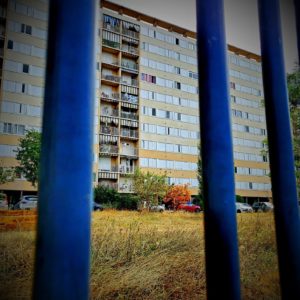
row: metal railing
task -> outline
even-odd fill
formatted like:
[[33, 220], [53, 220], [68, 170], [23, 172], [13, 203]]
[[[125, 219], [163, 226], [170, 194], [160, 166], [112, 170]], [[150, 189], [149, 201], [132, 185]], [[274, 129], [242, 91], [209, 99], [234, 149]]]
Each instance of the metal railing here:
[[138, 132], [137, 130], [133, 130], [121, 129], [121, 136], [124, 137], [134, 138], [138, 138]]
[[119, 83], [121, 79], [119, 76], [112, 75], [108, 75], [102, 74], [102, 78], [106, 80], [115, 82]]
[[121, 111], [121, 118], [124, 118], [134, 120], [138, 120], [138, 114], [129, 112], [125, 112]]
[[101, 94], [101, 98], [104, 99], [119, 100], [120, 100], [120, 94], [118, 93], [113, 93], [109, 94], [102, 92]]
[[100, 133], [102, 134], [115, 135], [119, 135], [119, 131], [118, 128], [106, 126], [100, 126]]
[[114, 154], [118, 154], [118, 146], [114, 145], [105, 144], [101, 144], [100, 147], [100, 153]]

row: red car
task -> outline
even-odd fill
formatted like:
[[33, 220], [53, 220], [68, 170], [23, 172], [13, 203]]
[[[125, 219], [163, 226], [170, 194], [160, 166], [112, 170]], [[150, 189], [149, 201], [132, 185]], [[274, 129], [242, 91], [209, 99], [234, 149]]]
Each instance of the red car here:
[[201, 207], [197, 205], [190, 203], [185, 203], [187, 204], [182, 204], [178, 205], [177, 210], [184, 210], [190, 212], [196, 212], [196, 213], [201, 211]]

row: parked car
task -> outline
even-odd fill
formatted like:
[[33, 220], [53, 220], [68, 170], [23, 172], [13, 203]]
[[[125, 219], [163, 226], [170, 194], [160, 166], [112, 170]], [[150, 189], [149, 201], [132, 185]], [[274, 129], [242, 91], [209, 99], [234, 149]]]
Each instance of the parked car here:
[[24, 195], [26, 196], [22, 196], [20, 200], [14, 207], [14, 209], [24, 209], [26, 210], [35, 209], [37, 208], [38, 196], [34, 195]]
[[253, 208], [248, 204], [246, 203], [236, 202], [236, 212], [238, 213], [249, 212], [253, 212]]
[[163, 204], [161, 205], [154, 205], [150, 207], [150, 211], [157, 212], [164, 212], [165, 210], [165, 205]]
[[265, 212], [272, 211], [274, 208], [273, 204], [269, 202], [256, 202], [254, 203], [253, 203], [252, 207], [255, 212]]
[[93, 202], [93, 210], [96, 211], [103, 211], [103, 209], [104, 209], [102, 205], [95, 202]]
[[177, 208], [177, 210], [182, 210], [190, 212], [196, 212], [196, 213], [201, 211], [201, 207], [197, 205], [190, 203], [187, 203], [183, 204], [179, 204]]

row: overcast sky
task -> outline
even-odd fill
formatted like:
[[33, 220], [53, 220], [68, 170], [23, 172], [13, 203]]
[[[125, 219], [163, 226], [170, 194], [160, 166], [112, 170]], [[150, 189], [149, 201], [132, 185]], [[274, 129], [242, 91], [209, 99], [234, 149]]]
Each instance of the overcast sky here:
[[[257, 0], [224, 0], [227, 44], [228, 43], [238, 47], [255, 53], [260, 54], [260, 50], [257, 7]], [[110, 1], [158, 18], [191, 30], [196, 31], [196, 27], [195, 6], [196, 0], [108, 0]], [[293, 0], [281, 0], [281, 13], [283, 37], [286, 71], [290, 73], [293, 69], [297, 60], [296, 29], [293, 5]]]

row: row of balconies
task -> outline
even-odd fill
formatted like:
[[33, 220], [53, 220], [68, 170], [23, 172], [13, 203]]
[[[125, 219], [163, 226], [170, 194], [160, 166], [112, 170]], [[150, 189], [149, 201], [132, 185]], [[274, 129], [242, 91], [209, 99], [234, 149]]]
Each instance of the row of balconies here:
[[135, 31], [130, 30], [126, 28], [122, 28], [122, 32], [120, 32], [120, 26], [112, 26], [111, 24], [103, 22], [103, 28], [107, 30], [112, 31], [118, 33], [122, 33], [124, 35], [128, 36], [132, 38], [139, 39], [139, 33]]
[[[136, 73], [138, 72], [138, 64], [134, 62], [128, 61], [121, 60], [121, 66], [122, 68], [133, 72]], [[112, 68], [112, 69], [120, 67], [120, 64], [118, 60], [113, 60], [105, 59], [101, 62], [104, 64], [109, 65], [108, 67]]]
[[[120, 94], [118, 93], [108, 93], [102, 92], [101, 95], [101, 100], [104, 100], [110, 102], [116, 102], [120, 101]], [[133, 104], [138, 104], [138, 97], [134, 95], [131, 95], [126, 93], [122, 93], [121, 96], [121, 100], [124, 101], [129, 102]]]
[[129, 56], [134, 56], [134, 57], [139, 55], [139, 51], [138, 47], [134, 47], [133, 45], [124, 44], [123, 43], [121, 47], [121, 43], [117, 41], [112, 40], [105, 38], [103, 38], [102, 41], [102, 45], [105, 46], [119, 50], [120, 50], [125, 54], [127, 53], [131, 55]]
[[121, 192], [133, 192], [133, 188], [132, 184], [123, 183], [117, 184], [119, 183], [103, 183], [99, 182], [99, 185], [111, 188], [117, 190]]
[[110, 111], [103, 111], [101, 112], [101, 116], [116, 117], [120, 117], [126, 119], [134, 120], [138, 120], [138, 114], [131, 112], [129, 112], [121, 111], [121, 114], [119, 116], [119, 110], [115, 109], [114, 109]]
[[120, 133], [118, 128], [107, 126], [100, 126], [100, 134], [104, 134], [117, 136], [120, 135], [121, 137], [125, 137], [133, 139], [138, 139], [138, 131], [136, 130], [127, 129], [121, 128]]
[[122, 78], [124, 77], [108, 74], [102, 74], [102, 79], [105, 80], [109, 81], [123, 84], [137, 87], [138, 85], [138, 80], [136, 79]]
[[99, 153], [100, 151], [100, 155], [105, 155], [116, 156], [120, 153], [121, 156], [125, 156], [136, 157], [138, 156], [138, 149], [136, 148], [123, 149], [119, 149], [119, 147], [115, 145], [106, 144], [102, 144], [101, 143]]

